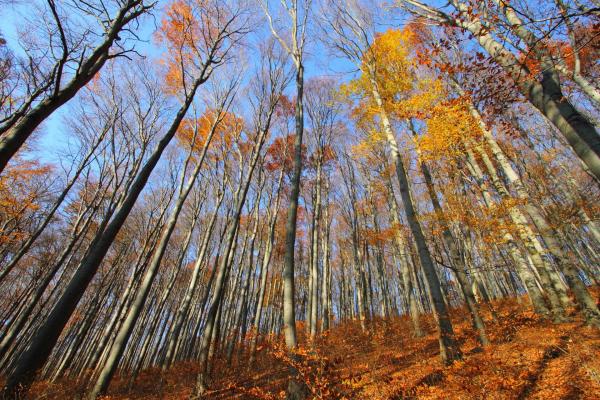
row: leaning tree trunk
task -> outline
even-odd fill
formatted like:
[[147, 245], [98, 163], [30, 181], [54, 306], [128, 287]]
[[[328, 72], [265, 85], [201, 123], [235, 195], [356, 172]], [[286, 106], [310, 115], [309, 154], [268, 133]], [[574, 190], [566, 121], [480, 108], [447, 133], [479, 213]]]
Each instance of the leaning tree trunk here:
[[394, 236], [397, 250], [399, 254], [400, 262], [400, 272], [405, 301], [412, 322], [413, 332], [416, 337], [422, 337], [424, 334], [421, 328], [419, 318], [419, 310], [416, 297], [414, 290], [414, 283], [411, 274], [412, 267], [410, 258], [407, 253], [407, 245], [405, 240], [401, 231], [401, 227], [396, 200], [393, 189], [393, 185], [390, 177], [388, 177], [387, 184], [388, 189], [387, 194], [391, 217], [392, 217], [392, 224], [395, 228], [395, 232]]
[[[516, 270], [526, 289], [535, 312], [543, 316], [548, 316], [550, 313], [543, 295], [536, 282], [536, 279], [519, 249], [512, 234], [504, 229], [503, 238], [507, 244], [510, 255], [513, 260]], [[482, 192], [483, 201], [486, 207], [491, 207], [493, 204], [492, 198], [484, 182], [483, 172], [477, 163], [473, 150], [468, 147], [466, 151], [467, 157], [467, 165], [471, 173], [475, 179]]]
[[[114, 42], [119, 40], [119, 35], [129, 23], [148, 11], [153, 7], [154, 3], [145, 7], [142, 0], [127, 0], [119, 10], [107, 29], [102, 41], [78, 67], [76, 72], [71, 80], [60, 88], [60, 84], [66, 59], [60, 60], [56, 65], [56, 72], [57, 76], [53, 93], [28, 111], [23, 111], [12, 116], [4, 126], [9, 128], [1, 131], [0, 146], [0, 174], [3, 171], [9, 161], [41, 123], [51, 115], [60, 107], [70, 100], [87, 84], [91, 81], [111, 57], [110, 51]], [[64, 53], [62, 57], [68, 57], [68, 53]]]
[[[466, 20], [452, 19], [452, 23], [469, 31], [494, 60], [512, 77], [521, 93], [559, 130], [594, 177], [600, 181], [600, 136], [592, 123], [580, 113], [575, 108], [563, 95], [560, 85], [560, 79], [558, 73], [554, 68], [543, 65], [542, 80], [536, 80], [531, 77], [531, 72], [509, 51], [497, 41], [493, 37], [485, 27], [477, 19]], [[470, 15], [466, 5], [458, 0], [451, 1], [458, 10], [466, 15]]]
[[409, 178], [401, 157], [394, 133], [386, 112], [374, 78], [371, 78], [372, 93], [378, 107], [382, 123], [395, 168], [401, 195], [409, 227], [415, 241], [420, 262], [427, 281], [433, 308], [433, 313], [438, 325], [439, 333], [440, 355], [443, 362], [448, 364], [462, 357], [461, 351], [455, 339], [451, 320], [444, 299], [439, 280], [422, 229], [420, 222], [417, 217], [411, 194]]
[[[425, 162], [420, 162], [421, 171], [424, 177], [428, 193], [432, 203], [434, 210], [437, 214], [441, 216], [442, 234], [442, 238], [448, 249], [453, 267], [468, 308], [472, 318], [473, 325], [477, 330], [480, 342], [483, 346], [490, 344], [489, 340], [486, 335], [484, 323], [479, 311], [471, 286], [467, 276], [467, 271], [463, 259], [460, 254], [455, 238], [452, 234], [448, 223], [444, 217], [444, 212], [442, 208], [436, 192], [431, 174]], [[414, 131], [411, 120], [409, 121], [410, 127], [416, 137], [416, 132]]]
[[[201, 170], [208, 147], [219, 121], [215, 120], [203, 148], [201, 156], [195, 168], [184, 187], [185, 169], [182, 173], [181, 191], [167, 222], [162, 232], [151, 262], [144, 275], [140, 286], [126, 318], [117, 335], [107, 359], [93, 388], [89, 395], [89, 399], [94, 399], [105, 393], [122, 356], [132, 331], [139, 316], [164, 255], [184, 204]], [[191, 227], [184, 242], [189, 243], [198, 218], [195, 212]], [[193, 150], [188, 157], [193, 157]]]
[[152, 154], [141, 169], [131, 185], [130, 189], [113, 218], [103, 231], [98, 234], [64, 292], [44, 322], [36, 332], [28, 349], [17, 360], [15, 369], [8, 379], [3, 391], [4, 396], [16, 396], [20, 393], [28, 390], [37, 373], [47, 360], [60, 335], [75, 309], [87, 287], [96, 273], [114, 239], [117, 235], [132, 209], [162, 154], [174, 136], [190, 105], [198, 88], [206, 80], [204, 78], [196, 80], [170, 127], [158, 143]]
[[179, 339], [179, 335], [185, 319], [188, 315], [189, 308], [200, 277], [201, 268], [205, 261], [209, 243], [223, 198], [226, 191], [221, 190], [209, 223], [203, 238], [197, 258], [193, 268], [192, 275], [182, 303], [178, 309], [170, 332], [167, 347], [167, 351], [162, 366], [163, 373], [170, 366], [175, 354], [176, 346]]
[[[529, 196], [520, 178], [509, 162], [503, 151], [493, 138], [490, 131], [485, 128], [484, 136], [504, 174], [509, 182], [515, 190], [519, 198], [526, 202], [525, 209], [538, 229], [547, 246], [565, 277], [569, 286], [572, 290], [578, 303], [581, 308], [587, 324], [600, 327], [600, 312], [595, 302], [579, 276], [576, 266], [572, 264], [568, 257], [564, 252], [554, 230], [550, 225], [542, 214], [538, 207], [531, 203]], [[550, 275], [554, 275], [554, 281], [551, 282], [552, 288], [560, 294], [561, 285], [558, 279], [552, 271], [548, 271]], [[565, 293], [561, 295], [562, 305], [569, 302]], [[487, 162], [488, 168], [493, 167], [486, 156], [482, 158]]]

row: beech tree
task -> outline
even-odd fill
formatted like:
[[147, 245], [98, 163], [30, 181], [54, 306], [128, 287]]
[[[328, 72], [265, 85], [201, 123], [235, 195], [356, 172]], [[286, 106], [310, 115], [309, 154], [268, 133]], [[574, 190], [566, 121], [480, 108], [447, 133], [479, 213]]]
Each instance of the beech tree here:
[[[497, 64], [501, 66], [512, 79], [520, 91], [562, 134], [593, 176], [598, 180], [600, 176], [600, 136], [595, 126], [569, 102], [565, 100], [562, 92], [559, 71], [566, 72], [565, 63], [561, 57], [553, 58], [547, 45], [529, 29], [525, 25], [512, 5], [500, 0], [492, 2], [497, 9], [494, 15], [504, 26], [509, 25], [509, 34], [517, 36], [518, 43], [523, 45], [523, 52], [533, 54], [541, 69], [540, 71], [531, 70], [527, 63], [527, 55], [515, 54], [495, 37], [493, 28], [501, 24], [491, 24], [478, 14], [471, 11], [467, 2], [459, 1], [450, 1], [456, 12], [451, 14], [421, 2], [411, 0], [400, 2], [415, 14], [440, 24], [451, 25], [471, 33], [480, 45]], [[587, 95], [597, 102], [597, 89], [578, 73], [570, 75]]]
[[[190, 19], [190, 13], [192, 9], [189, 5], [181, 10], [174, 8], [169, 17], [178, 24], [183, 20], [185, 30], [192, 29], [193, 35], [178, 36], [169, 32], [167, 27], [167, 37], [173, 47], [175, 59], [179, 59], [183, 69], [175, 70], [173, 65], [168, 73], [178, 73], [179, 83], [183, 90], [183, 102], [170, 125], [148, 159], [140, 169], [129, 190], [111, 219], [101, 233], [96, 237], [72, 280], [46, 321], [37, 331], [27, 352], [23, 354], [16, 363], [16, 368], [8, 380], [5, 392], [12, 393], [28, 387], [37, 372], [42, 366], [48, 357], [62, 330], [113, 241], [131, 210], [163, 152], [173, 137], [193, 101], [196, 91], [211, 75], [215, 67], [227, 61], [227, 54], [243, 32], [245, 28], [237, 22], [242, 10], [236, 10], [207, 26], [198, 25], [200, 22]], [[222, 6], [219, 2], [201, 5], [199, 12], [208, 17]], [[191, 56], [195, 56], [198, 63], [190, 70], [185, 69], [183, 61]], [[200, 36], [204, 31], [207, 35]]]
[[599, 197], [593, 147], [599, 118], [597, 4], [591, 0], [451, 1], [446, 5], [409, 0], [389, 4], [364, 0], [298, 1], [168, 0], [161, 6], [143, 1], [0, 1], [0, 8], [9, 16], [0, 38], [0, 124], [6, 127], [0, 142], [19, 130], [0, 176], [0, 379], [3, 398], [193, 397], [321, 398], [424, 397], [594, 397], [596, 386], [588, 372], [595, 368], [593, 353], [600, 316], [597, 301], [600, 258]]
[[[48, 31], [44, 32], [48, 41], [46, 45], [26, 42], [23, 44], [28, 60], [17, 73], [21, 75], [19, 85], [11, 88], [9, 107], [3, 107], [0, 129], [0, 174], [9, 161], [39, 125], [61, 106], [74, 97], [102, 68], [107, 61], [120, 57], [126, 57], [136, 49], [127, 40], [135, 39], [135, 34], [130, 35], [130, 28], [138, 18], [152, 10], [155, 4], [137, 0], [120, 1], [115, 6], [108, 6], [102, 1], [91, 3], [73, 2], [64, 8], [53, 0], [47, 0], [47, 10], [40, 11], [40, 18], [47, 18], [49, 22]], [[67, 20], [68, 12], [74, 12], [86, 18], [95, 19], [100, 22], [100, 40], [95, 42], [85, 30], [81, 33], [71, 27]]]
[[396, 38], [384, 35], [374, 38], [373, 16], [368, 14], [356, 3], [341, 3], [335, 5], [337, 13], [334, 20], [326, 21], [326, 26], [336, 33], [337, 48], [360, 66], [362, 75], [348, 89], [349, 93], [355, 92], [364, 100], [379, 120], [386, 141], [389, 147], [404, 208], [411, 233], [416, 244], [420, 262], [426, 277], [440, 331], [440, 347], [442, 360], [447, 363], [460, 358], [460, 350], [455, 342], [452, 326], [442, 295], [434, 264], [423, 233], [422, 227], [417, 217], [411, 193], [410, 183], [392, 126], [389, 115], [390, 111], [389, 106], [393, 103], [395, 94], [410, 89], [409, 84], [402, 82], [403, 74], [406, 70], [401, 50], [394, 52], [401, 44], [387, 42]]
[[[302, 148], [304, 129], [304, 57], [308, 24], [311, 11], [312, 0], [293, 0], [280, 2], [289, 20], [290, 30], [289, 37], [283, 36], [274, 20], [268, 2], [261, 0], [260, 3], [267, 17], [271, 31], [273, 35], [291, 58], [296, 69], [295, 135], [294, 152], [294, 168], [292, 180], [292, 190], [287, 218], [286, 233], [286, 248], [283, 274], [284, 288], [284, 324], [287, 347], [292, 351], [297, 345], [294, 303], [294, 273], [297, 213], [302, 171]], [[289, 381], [288, 394], [291, 398], [303, 398], [302, 390], [293, 379]]]

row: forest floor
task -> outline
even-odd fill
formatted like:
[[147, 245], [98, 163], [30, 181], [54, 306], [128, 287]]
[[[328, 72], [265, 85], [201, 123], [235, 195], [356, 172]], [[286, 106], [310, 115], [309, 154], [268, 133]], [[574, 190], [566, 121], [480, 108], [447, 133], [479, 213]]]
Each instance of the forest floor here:
[[[412, 338], [410, 321], [406, 318], [372, 321], [366, 334], [357, 323], [346, 323], [332, 329], [311, 347], [301, 351], [301, 361], [294, 364], [315, 398], [343, 399], [600, 399], [600, 331], [584, 326], [580, 320], [558, 325], [539, 319], [513, 298], [493, 304], [497, 316], [494, 320], [489, 310], [484, 310], [487, 331], [492, 344], [483, 349], [478, 346], [476, 335], [464, 310], [452, 310], [452, 317], [464, 358], [448, 367], [441, 366], [437, 338], [432, 319], [424, 317], [421, 321], [427, 334], [420, 338]], [[279, 399], [283, 396], [290, 363], [278, 343], [263, 343], [259, 348], [254, 368], [248, 368], [247, 357], [228, 365], [223, 357], [217, 357], [214, 363], [207, 399]], [[124, 375], [116, 376], [106, 400], [140, 399], [188, 399], [193, 390], [197, 368], [194, 363], [180, 363], [164, 374], [162, 384], [159, 369], [144, 370], [132, 386]], [[32, 389], [32, 398], [55, 399], [79, 398], [85, 390], [67, 381], [52, 383], [39, 382]], [[299, 324], [299, 332], [305, 329]], [[301, 343], [307, 343], [301, 335]]]

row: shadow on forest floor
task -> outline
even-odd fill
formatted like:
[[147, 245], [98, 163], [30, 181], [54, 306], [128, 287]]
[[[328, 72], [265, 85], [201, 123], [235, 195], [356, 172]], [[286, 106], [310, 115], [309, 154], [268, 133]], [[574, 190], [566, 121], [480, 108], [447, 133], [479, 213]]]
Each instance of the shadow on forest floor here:
[[[493, 303], [498, 318], [494, 321], [488, 311], [484, 311], [487, 332], [492, 344], [484, 348], [480, 347], [465, 310], [452, 310], [452, 321], [464, 355], [463, 359], [445, 368], [439, 362], [439, 349], [432, 319], [428, 316], [421, 317], [426, 336], [412, 338], [410, 320], [406, 317], [372, 321], [367, 332], [363, 332], [357, 322], [344, 322], [317, 339], [313, 346], [301, 349], [300, 363], [296, 366], [303, 380], [315, 398], [334, 399], [504, 399], [508, 400], [535, 399], [600, 399], [600, 332], [584, 326], [580, 320], [558, 325], [539, 319], [514, 298]], [[243, 352], [240, 359], [227, 366], [225, 357], [217, 356], [213, 364], [210, 390], [204, 399], [281, 399], [287, 384], [288, 363], [282, 354], [280, 341], [262, 342], [254, 366], [248, 367], [248, 354]], [[142, 371], [130, 388], [126, 374], [117, 374], [107, 399], [115, 400], [136, 399], [188, 399], [192, 391], [198, 366], [193, 361], [177, 364], [163, 375], [163, 384], [159, 386], [161, 371], [155, 368]], [[81, 398], [86, 389], [66, 379], [55, 383], [39, 382], [34, 385], [31, 398], [51, 400]], [[299, 323], [300, 343], [305, 343], [304, 327]]]

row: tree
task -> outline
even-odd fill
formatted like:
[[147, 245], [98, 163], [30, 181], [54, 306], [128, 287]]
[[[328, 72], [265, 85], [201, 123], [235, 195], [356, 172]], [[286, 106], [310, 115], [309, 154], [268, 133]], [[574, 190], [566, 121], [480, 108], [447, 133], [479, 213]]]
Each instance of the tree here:
[[[87, 33], [78, 37], [76, 32], [70, 30], [64, 15], [65, 11], [59, 9], [54, 0], [47, 0], [48, 6], [52, 18], [47, 49], [35, 55], [37, 46], [33, 43], [27, 51], [31, 65], [27, 67], [35, 76], [25, 77], [26, 87], [22, 89], [20, 104], [13, 107], [0, 121], [0, 174], [4, 169], [8, 162], [21, 147], [38, 126], [61, 106], [70, 100], [87, 84], [94, 78], [108, 60], [125, 56], [135, 50], [118, 43], [122, 40], [121, 36], [129, 31], [129, 26], [141, 16], [150, 12], [156, 3], [145, 4], [143, 0], [129, 0], [121, 2], [116, 10], [110, 10], [100, 4], [74, 2], [73, 8], [86, 17], [91, 17], [101, 21], [102, 37], [98, 43], [88, 42]], [[53, 54], [56, 47], [60, 49], [59, 54], [54, 59], [46, 60], [49, 54]], [[52, 66], [46, 71], [39, 71], [38, 68], [48, 62]], [[116, 42], [117, 51], [111, 51]], [[88, 54], [87, 50], [93, 47], [92, 51]]]
[[[267, 17], [273, 35], [292, 59], [296, 69], [295, 135], [294, 154], [294, 168], [292, 182], [292, 189], [287, 217], [286, 234], [286, 246], [283, 275], [284, 287], [284, 307], [283, 316], [286, 345], [289, 350], [294, 350], [297, 344], [295, 320], [294, 289], [294, 273], [297, 212], [302, 170], [302, 147], [304, 127], [304, 105], [303, 101], [304, 81], [304, 55], [306, 40], [307, 25], [311, 10], [312, 0], [294, 0], [281, 2], [283, 7], [288, 15], [291, 30], [289, 38], [282, 37], [276, 26], [267, 2], [259, 0]], [[288, 399], [303, 398], [302, 388], [291, 378], [288, 388]]]
[[[27, 390], [39, 369], [43, 366], [76, 306], [138, 198], [162, 154], [174, 136], [193, 101], [198, 88], [208, 80], [216, 67], [227, 61], [227, 56], [229, 52], [245, 31], [245, 26], [239, 22], [243, 10], [234, 10], [230, 13], [216, 13], [221, 17], [209, 25], [200, 26], [202, 20], [190, 19], [190, 6], [176, 3], [170, 11], [165, 23], [167, 35], [175, 59], [180, 59], [182, 68], [180, 84], [183, 91], [183, 102], [165, 133], [157, 144], [151, 155], [141, 168], [122, 202], [111, 220], [102, 231], [94, 238], [93, 243], [57, 304], [33, 337], [28, 351], [22, 354], [16, 364], [16, 368], [7, 381], [4, 393], [13, 395], [23, 390]], [[212, 14], [223, 7], [220, 1], [202, 4], [195, 10], [210, 21]], [[184, 60], [190, 60], [193, 66], [190, 70], [185, 67]], [[184, 26], [180, 25], [180, 20], [184, 20]], [[210, 35], [200, 35], [209, 31]], [[173, 32], [178, 32], [183, 36], [178, 36]]]
[[432, 6], [413, 0], [402, 0], [410, 12], [439, 24], [446, 24], [470, 32], [481, 46], [492, 58], [513, 80], [519, 90], [562, 134], [593, 176], [600, 180], [600, 136], [593, 124], [574, 107], [570, 102], [566, 101], [562, 92], [559, 74], [546, 46], [526, 27], [512, 7], [499, 0], [493, 0], [499, 12], [496, 16], [506, 20], [513, 34], [517, 36], [539, 60], [542, 71], [537, 74], [498, 40], [494, 36], [487, 23], [479, 15], [469, 11], [467, 2], [456, 0], [450, 2], [458, 14], [452, 15]]
[[335, 35], [336, 48], [356, 63], [362, 74], [345, 89], [351, 96], [354, 92], [364, 103], [359, 107], [367, 110], [368, 117], [378, 119], [384, 139], [387, 143], [395, 169], [404, 208], [410, 230], [417, 247], [420, 262], [426, 277], [434, 308], [434, 315], [438, 323], [439, 331], [440, 352], [443, 362], [450, 363], [462, 356], [455, 340], [453, 330], [430, 252], [427, 245], [421, 224], [417, 217], [406, 167], [398, 146], [390, 118], [390, 114], [396, 102], [396, 98], [412, 88], [412, 82], [407, 77], [409, 66], [406, 49], [410, 39], [410, 31], [389, 31], [376, 37], [373, 31], [373, 15], [367, 12], [354, 2], [335, 4], [335, 13], [333, 19], [326, 21], [326, 25]]

